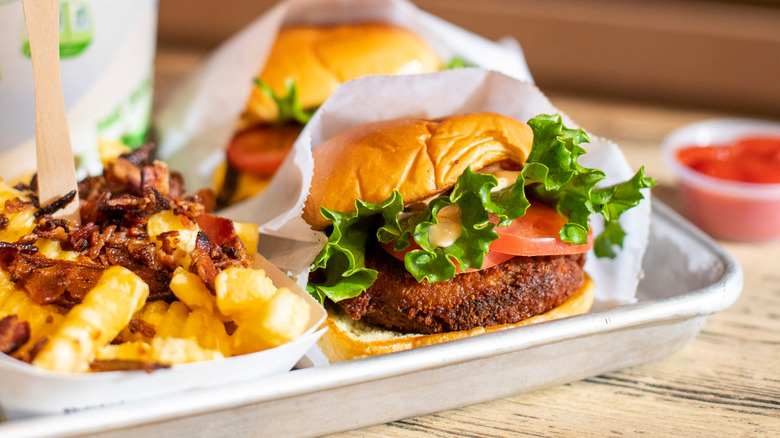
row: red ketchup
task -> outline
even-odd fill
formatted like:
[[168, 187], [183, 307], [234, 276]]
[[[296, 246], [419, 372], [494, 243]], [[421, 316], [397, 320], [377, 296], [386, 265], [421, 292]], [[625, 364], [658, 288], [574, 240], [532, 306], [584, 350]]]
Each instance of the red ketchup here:
[[691, 146], [677, 150], [677, 158], [680, 163], [700, 173], [720, 179], [750, 183], [780, 183], [780, 137], [747, 137], [728, 144], [709, 146]]
[[729, 239], [745, 241], [756, 241], [780, 238], [780, 137], [762, 136], [740, 138], [730, 143], [707, 146], [694, 146], [684, 147], [676, 151], [676, 158], [679, 163], [696, 173], [715, 178], [721, 181], [708, 183], [698, 179], [684, 178], [680, 185], [686, 216], [708, 233]]

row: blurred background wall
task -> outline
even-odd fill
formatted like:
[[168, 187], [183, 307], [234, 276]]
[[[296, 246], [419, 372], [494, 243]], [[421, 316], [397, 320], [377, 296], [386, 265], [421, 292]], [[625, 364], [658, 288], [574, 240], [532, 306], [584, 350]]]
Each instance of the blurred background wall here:
[[[523, 48], [532, 74], [543, 91], [675, 105], [780, 119], [780, 1], [768, 0], [415, 0], [417, 6], [457, 25], [491, 39], [511, 36], [517, 39]], [[159, 44], [161, 48], [204, 50], [213, 48], [276, 3], [271, 0], [161, 0], [159, 8]]]

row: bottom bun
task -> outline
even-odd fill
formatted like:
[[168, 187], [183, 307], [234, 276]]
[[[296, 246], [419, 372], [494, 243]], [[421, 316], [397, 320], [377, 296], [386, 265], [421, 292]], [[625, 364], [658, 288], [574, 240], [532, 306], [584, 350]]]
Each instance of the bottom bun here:
[[372, 327], [360, 321], [353, 320], [345, 313], [334, 306], [330, 306], [326, 323], [328, 330], [318, 342], [318, 344], [331, 363], [406, 350], [413, 348], [516, 327], [582, 314], [589, 312], [594, 300], [594, 285], [592, 280], [586, 273], [584, 284], [562, 304], [542, 314], [515, 323], [476, 328], [468, 330], [435, 334], [405, 334]]

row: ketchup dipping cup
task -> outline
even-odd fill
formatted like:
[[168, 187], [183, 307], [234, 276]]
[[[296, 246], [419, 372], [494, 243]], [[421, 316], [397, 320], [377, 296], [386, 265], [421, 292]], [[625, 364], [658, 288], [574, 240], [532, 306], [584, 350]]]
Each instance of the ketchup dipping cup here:
[[[689, 147], [728, 146], [742, 139], [758, 137], [780, 139], [780, 123], [753, 119], [713, 119], [684, 126], [674, 131], [665, 138], [662, 144], [662, 157], [666, 166], [672, 171], [678, 181], [683, 211], [687, 218], [706, 232], [720, 238], [742, 241], [760, 241], [780, 238], [780, 183], [741, 182], [718, 178], [701, 173], [683, 164], [678, 157], [678, 151]], [[768, 170], [780, 174], [780, 166]]]

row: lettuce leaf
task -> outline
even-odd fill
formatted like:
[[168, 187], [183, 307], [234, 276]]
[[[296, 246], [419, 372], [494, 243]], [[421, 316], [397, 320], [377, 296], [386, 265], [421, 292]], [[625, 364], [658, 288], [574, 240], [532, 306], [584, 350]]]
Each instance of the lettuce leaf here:
[[561, 240], [574, 244], [586, 244], [589, 227], [588, 220], [591, 214], [601, 214], [606, 222], [606, 230], [594, 241], [594, 252], [599, 257], [615, 257], [614, 245], [622, 247], [624, 232], [618, 221], [620, 214], [637, 205], [644, 198], [639, 189], [655, 186], [654, 179], [645, 177], [643, 167], [628, 181], [601, 189], [596, 187], [606, 176], [602, 170], [581, 167], [576, 160], [586, 151], [578, 144], [589, 141], [587, 134], [580, 129], [572, 130], [564, 126], [560, 115], [537, 115], [528, 122], [534, 132], [533, 146], [522, 172], [525, 178], [525, 188], [529, 196], [544, 203], [569, 219], [559, 233]]
[[[590, 214], [599, 213], [606, 219], [605, 231], [593, 242], [596, 256], [615, 257], [617, 247], [622, 247], [625, 232], [618, 221], [621, 214], [639, 203], [643, 196], [639, 189], [654, 186], [654, 179], [644, 177], [643, 167], [628, 181], [613, 186], [596, 188], [605, 177], [604, 171], [579, 166], [577, 158], [586, 152], [579, 144], [590, 141], [587, 134], [579, 129], [569, 129], [564, 126], [560, 115], [540, 115], [527, 122], [534, 132], [532, 150], [515, 184], [494, 192], [498, 182], [493, 175], [473, 173], [469, 167], [459, 178], [454, 187], [425, 205], [420, 204], [405, 212], [400, 194], [396, 191], [384, 202], [373, 204], [357, 200], [355, 213], [338, 213], [323, 207], [320, 212], [334, 224], [329, 240], [314, 262], [311, 270], [320, 277], [308, 285], [309, 292], [322, 303], [326, 298], [336, 301], [357, 296], [373, 284], [377, 276], [377, 272], [365, 267], [365, 250], [368, 240], [375, 238], [381, 243], [393, 245], [396, 252], [408, 248], [413, 240], [417, 247], [405, 255], [405, 268], [419, 281], [443, 281], [453, 278], [459, 270], [481, 267], [491, 242], [499, 237], [489, 219], [491, 213], [499, 218], [499, 226], [504, 226], [524, 215], [529, 205], [529, 197], [541, 201], [569, 220], [558, 233], [563, 241], [578, 244], [587, 242]], [[438, 213], [445, 207], [456, 207], [460, 210], [461, 236], [447, 247], [434, 247], [430, 242], [430, 229], [439, 223]]]
[[365, 267], [365, 247], [370, 234], [376, 229], [379, 220], [384, 217], [391, 224], [397, 221], [398, 214], [403, 210], [403, 202], [399, 193], [395, 190], [389, 199], [383, 202], [374, 204], [356, 200], [356, 211], [351, 213], [341, 213], [322, 207], [321, 211], [324, 217], [333, 223], [333, 229], [324, 248], [314, 260], [311, 271], [321, 270], [325, 277], [318, 284], [311, 282], [307, 285], [308, 292], [322, 304], [325, 297], [337, 301], [357, 296], [369, 287], [376, 280], [377, 272]]
[[461, 68], [473, 67], [476, 66], [467, 61], [463, 58], [455, 56], [447, 64], [442, 67], [442, 70], [460, 69]]
[[288, 78], [285, 83], [286, 87], [286, 95], [282, 96], [277, 95], [265, 82], [258, 78], [253, 81], [259, 88], [276, 103], [278, 110], [278, 116], [277, 123], [282, 123], [290, 121], [294, 121], [302, 125], [306, 125], [316, 111], [316, 108], [307, 110], [304, 110], [301, 106], [296, 85], [292, 79]]

